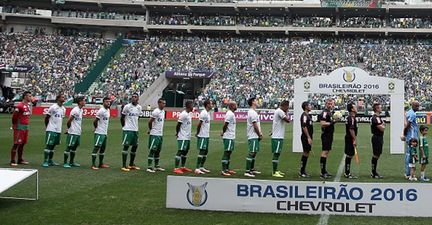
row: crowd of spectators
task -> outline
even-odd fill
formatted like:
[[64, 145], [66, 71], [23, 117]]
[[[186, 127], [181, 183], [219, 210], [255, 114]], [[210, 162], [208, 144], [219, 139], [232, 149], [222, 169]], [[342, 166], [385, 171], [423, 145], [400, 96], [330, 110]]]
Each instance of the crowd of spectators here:
[[0, 33], [0, 65], [33, 67], [32, 71], [26, 74], [26, 83], [25, 87], [36, 95], [42, 96], [45, 98], [59, 92], [63, 92], [68, 96], [74, 95], [74, 88], [75, 84], [81, 81], [89, 69], [98, 58], [99, 51], [107, 44], [107, 40], [103, 39], [72, 36], [50, 35], [39, 34], [39, 35], [23, 33]]
[[[207, 86], [202, 90], [200, 99], [209, 98], [214, 99], [220, 106], [231, 100], [236, 100], [242, 108], [247, 106], [246, 99], [252, 96], [257, 96], [263, 107], [272, 107], [281, 99], [293, 99], [293, 82], [296, 78], [308, 76], [324, 75], [340, 67], [349, 66], [357, 66], [369, 71], [371, 75], [402, 79], [406, 80], [406, 97], [427, 101], [432, 99], [427, 87], [431, 86], [432, 45], [424, 41], [384, 39], [273, 39], [264, 40], [235, 38], [165, 37], [157, 37], [153, 36], [128, 46], [122, 54], [112, 62], [108, 70], [99, 81], [99, 91], [108, 91], [117, 95], [126, 95], [136, 91], [143, 92], [159, 76], [166, 70], [183, 71], [214, 71], [215, 75]], [[316, 102], [323, 100], [315, 96]], [[382, 99], [388, 102], [388, 97]]]
[[135, 20], [144, 21], [145, 19], [145, 15], [139, 15], [132, 13], [107, 12], [107, 11], [96, 12], [88, 11], [74, 11], [70, 10], [66, 11], [56, 10], [57, 11], [53, 11], [53, 16], [62, 17], [71, 17], [80, 18], [99, 19], [120, 20]]
[[340, 23], [340, 27], [345, 27], [364, 28], [380, 28], [385, 27], [385, 19], [378, 18], [372, 17], [348, 17], [350, 18], [345, 18], [341, 19]]
[[432, 22], [431, 18], [393, 18], [391, 19], [390, 20], [390, 26], [393, 28], [432, 28]]
[[38, 15], [35, 8], [30, 7], [24, 8], [26, 7], [9, 6], [3, 6], [2, 8], [2, 12], [5, 13], [23, 14], [34, 15]]
[[[209, 98], [214, 99], [219, 106], [231, 100], [236, 100], [242, 108], [247, 106], [246, 99], [256, 95], [263, 107], [272, 107], [282, 99], [293, 99], [293, 82], [295, 78], [328, 74], [335, 69], [346, 66], [356, 66], [362, 68], [375, 76], [381, 76], [405, 80], [406, 99], [415, 98], [423, 102], [431, 102], [432, 98], [429, 88], [432, 84], [431, 76], [432, 68], [432, 43], [426, 40], [406, 39], [392, 39], [330, 38], [326, 39], [284, 38], [271, 39], [230, 37], [211, 37], [149, 36], [139, 41], [130, 41], [110, 63], [105, 71], [97, 80], [93, 95], [97, 96], [112, 95], [122, 98], [134, 92], [143, 93], [164, 71], [210, 71], [215, 73], [209, 84], [200, 91], [200, 99]], [[37, 95], [52, 96], [60, 91], [72, 96], [75, 84], [82, 80], [91, 66], [97, 59], [101, 49], [108, 43], [102, 38], [72, 37], [68, 36], [16, 33], [10, 34], [0, 33], [0, 65], [23, 66], [31, 66], [35, 69], [28, 74], [26, 86]], [[322, 101], [321, 96], [313, 96], [317, 102]], [[382, 101], [389, 101], [385, 97]]]

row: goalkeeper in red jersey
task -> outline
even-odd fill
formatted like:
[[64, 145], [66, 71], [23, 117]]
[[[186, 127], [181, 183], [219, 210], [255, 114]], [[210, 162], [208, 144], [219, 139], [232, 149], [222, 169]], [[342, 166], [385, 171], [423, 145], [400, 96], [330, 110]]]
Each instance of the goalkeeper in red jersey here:
[[[24, 145], [28, 142], [29, 121], [31, 114], [31, 106], [32, 94], [28, 91], [23, 92], [23, 98], [21, 102], [16, 106], [14, 112], [12, 116], [12, 126], [14, 134], [13, 137], [13, 146], [11, 150], [11, 158], [10, 165], [15, 167], [19, 164], [27, 165], [29, 163], [23, 159]], [[15, 159], [18, 152], [18, 157], [17, 162]]]

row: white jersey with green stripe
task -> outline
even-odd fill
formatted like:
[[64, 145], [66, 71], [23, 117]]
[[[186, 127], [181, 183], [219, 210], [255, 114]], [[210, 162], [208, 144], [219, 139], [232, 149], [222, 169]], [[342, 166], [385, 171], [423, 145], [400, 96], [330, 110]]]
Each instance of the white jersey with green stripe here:
[[247, 116], [247, 135], [248, 139], [258, 139], [259, 137], [257, 133], [255, 132], [254, 128], [253, 123], [256, 123], [260, 132], [261, 132], [260, 121], [259, 115], [258, 114], [253, 108], [249, 109]]
[[187, 110], [183, 110], [179, 116], [178, 122], [182, 123], [181, 124], [180, 129], [177, 140], [190, 140], [191, 138], [192, 120], [191, 114], [185, 111]]
[[286, 118], [286, 113], [281, 109], [279, 108], [275, 110], [273, 119], [272, 130], [272, 138], [275, 139], [284, 139], [285, 131], [285, 122], [284, 118]]
[[98, 118], [97, 127], [95, 130], [95, 132], [96, 134], [107, 135], [108, 131], [109, 122], [110, 116], [110, 110], [103, 107], [101, 108], [100, 108], [96, 114], [96, 118]]
[[48, 115], [50, 116], [48, 125], [47, 126], [46, 131], [61, 133], [62, 129], [62, 123], [63, 118], [65, 115], [66, 110], [64, 106], [60, 106], [56, 103], [49, 107], [47, 114]]
[[70, 128], [68, 128], [68, 133], [71, 134], [77, 135], [81, 135], [82, 129], [81, 130], [82, 118], [83, 110], [77, 106], [71, 110], [69, 117], [73, 117]]
[[154, 120], [152, 124], [152, 128], [150, 131], [150, 135], [159, 136], [163, 136], [163, 130], [165, 115], [165, 111], [158, 108], [154, 109], [151, 115], [151, 118], [154, 118]]
[[125, 124], [123, 128], [124, 131], [138, 131], [139, 129], [138, 119], [142, 114], [142, 108], [139, 104], [135, 105], [131, 104], [133, 103], [128, 103], [130, 104], [125, 105], [122, 111], [122, 113], [125, 117]]
[[233, 112], [230, 110], [228, 110], [225, 116], [225, 118], [224, 122], [229, 124], [228, 125], [227, 128], [224, 134], [223, 135], [223, 139], [229, 139], [234, 140], [236, 137], [236, 118], [234, 112]]
[[208, 138], [210, 135], [210, 119], [211, 121], [210, 115], [207, 110], [203, 109], [199, 116], [199, 120], [202, 121], [200, 132], [199, 131], [198, 137], [204, 138]]

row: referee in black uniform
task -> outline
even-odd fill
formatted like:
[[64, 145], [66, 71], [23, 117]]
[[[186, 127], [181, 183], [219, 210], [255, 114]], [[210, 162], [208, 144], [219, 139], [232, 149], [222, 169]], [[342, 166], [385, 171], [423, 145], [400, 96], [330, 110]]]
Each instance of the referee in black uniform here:
[[322, 129], [321, 139], [322, 145], [322, 149], [320, 161], [320, 165], [321, 171], [320, 178], [325, 179], [331, 178], [333, 176], [327, 172], [326, 168], [326, 164], [327, 158], [332, 147], [334, 131], [333, 110], [335, 103], [334, 99], [330, 98], [326, 101], [325, 109], [322, 112], [319, 117], [321, 129]]
[[355, 154], [355, 148], [357, 144], [357, 136], [358, 128], [356, 118], [357, 110], [356, 106], [352, 103], [348, 103], [347, 106], [347, 110], [349, 113], [346, 122], [345, 147], [345, 175], [344, 173], [345, 178], [352, 179], [357, 179], [357, 177], [351, 174], [350, 171], [351, 163], [352, 159]]
[[377, 173], [377, 168], [378, 160], [381, 154], [382, 154], [383, 144], [383, 139], [385, 127], [385, 123], [384, 122], [380, 117], [382, 110], [381, 104], [379, 103], [375, 103], [374, 102], [373, 107], [374, 114], [371, 119], [371, 131], [373, 135], [372, 136], [371, 140], [372, 144], [373, 154], [371, 161], [372, 167], [371, 177], [377, 179], [381, 179], [384, 178]]
[[311, 117], [309, 113], [312, 109], [311, 104], [307, 101], [306, 101], [302, 103], [302, 108], [304, 112], [302, 114], [300, 118], [302, 132], [301, 136], [301, 140], [303, 148], [303, 154], [301, 158], [301, 166], [300, 170], [299, 177], [304, 178], [308, 178], [311, 176], [305, 172], [306, 168], [307, 162], [309, 156], [309, 152], [312, 150], [313, 134], [313, 125]]

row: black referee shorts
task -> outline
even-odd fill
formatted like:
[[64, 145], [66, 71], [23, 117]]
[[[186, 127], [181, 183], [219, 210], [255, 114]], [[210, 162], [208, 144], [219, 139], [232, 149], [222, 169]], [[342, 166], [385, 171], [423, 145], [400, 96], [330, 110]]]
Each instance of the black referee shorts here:
[[378, 156], [380, 156], [382, 154], [383, 146], [383, 136], [375, 135], [373, 135], [371, 139], [373, 152], [373, 155]]
[[345, 140], [345, 154], [349, 156], [354, 156], [355, 152], [355, 146], [354, 148], [352, 137], [347, 137], [346, 135]]
[[306, 135], [302, 134], [301, 136], [301, 140], [303, 148], [303, 152], [310, 152], [312, 148], [312, 147], [308, 142]]
[[322, 149], [323, 150], [330, 151], [332, 148], [333, 138], [333, 134], [330, 134], [332, 135], [322, 133], [321, 135]]

